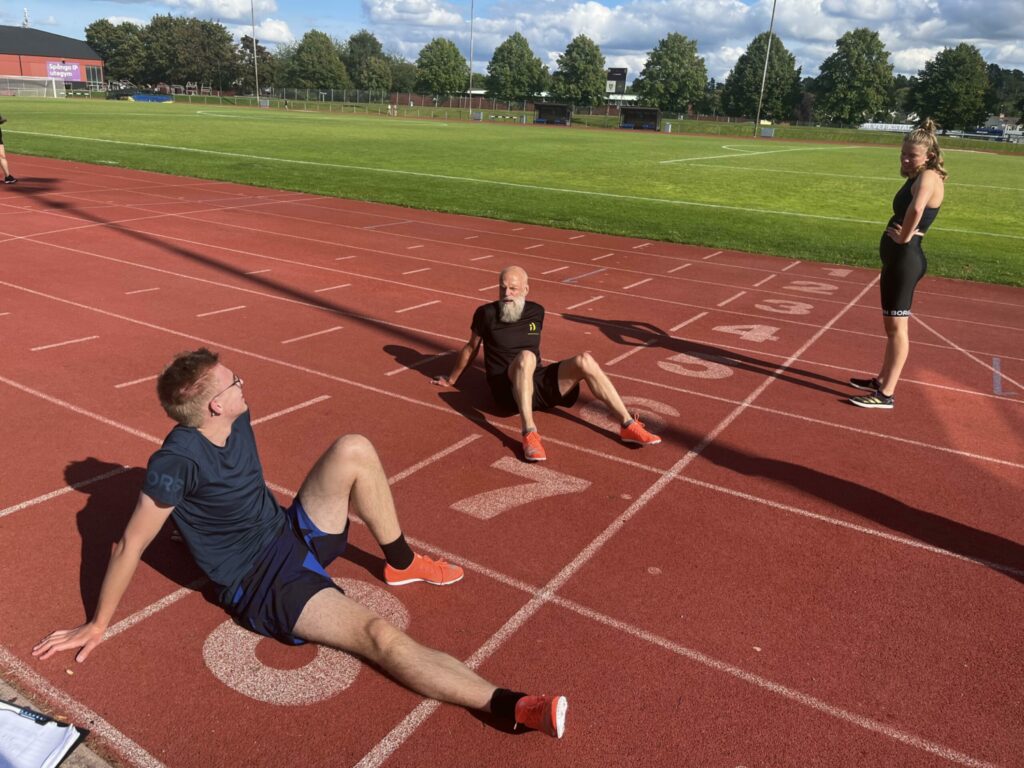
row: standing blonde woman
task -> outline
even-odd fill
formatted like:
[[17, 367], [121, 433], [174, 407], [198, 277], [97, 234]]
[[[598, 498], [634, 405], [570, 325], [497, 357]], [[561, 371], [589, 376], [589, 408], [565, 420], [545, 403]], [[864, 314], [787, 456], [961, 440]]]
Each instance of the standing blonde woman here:
[[921, 246], [922, 238], [938, 214], [944, 195], [944, 181], [948, 174], [943, 167], [942, 154], [937, 141], [934, 122], [929, 118], [918, 128], [910, 132], [903, 142], [900, 158], [900, 172], [907, 179], [893, 199], [893, 212], [879, 246], [882, 263], [880, 287], [883, 322], [887, 338], [885, 353], [880, 371], [877, 376], [869, 379], [850, 378], [851, 385], [871, 393], [849, 398], [850, 402], [859, 407], [889, 409], [894, 408], [894, 393], [909, 352], [908, 326], [914, 289], [927, 270], [927, 261]]

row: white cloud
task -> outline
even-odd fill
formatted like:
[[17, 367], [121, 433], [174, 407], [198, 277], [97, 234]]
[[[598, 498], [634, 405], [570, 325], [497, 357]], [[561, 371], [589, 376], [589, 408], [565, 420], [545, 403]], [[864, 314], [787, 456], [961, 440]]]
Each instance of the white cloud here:
[[201, 18], [226, 19], [240, 22], [250, 18], [254, 10], [257, 19], [265, 17], [269, 14], [277, 11], [277, 4], [274, 0], [221, 0], [164, 0], [169, 7], [186, 10], [189, 15]]
[[436, 0], [363, 0], [363, 9], [370, 21], [376, 24], [403, 24], [415, 27], [430, 27], [437, 28], [461, 26], [467, 23], [462, 16]]
[[[286, 21], [268, 18], [256, 25], [255, 36], [260, 45], [267, 46], [272, 44], [289, 43], [294, 41], [295, 37]], [[235, 39], [239, 39], [243, 36], [252, 36], [253, 32], [251, 24], [234, 24], [226, 26]]]

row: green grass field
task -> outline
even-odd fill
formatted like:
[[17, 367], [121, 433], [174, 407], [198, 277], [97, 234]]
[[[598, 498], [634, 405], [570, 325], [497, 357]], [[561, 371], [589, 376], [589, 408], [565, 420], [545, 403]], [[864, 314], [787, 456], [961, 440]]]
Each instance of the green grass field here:
[[[898, 147], [731, 137], [386, 118], [365, 114], [268, 111], [212, 105], [4, 99], [0, 111], [10, 119], [4, 130], [8, 153], [61, 158], [527, 222], [838, 263], [877, 266], [877, 242], [899, 184]], [[1024, 156], [948, 148], [945, 165], [950, 172], [944, 209], [926, 239], [930, 274], [1024, 286]]]

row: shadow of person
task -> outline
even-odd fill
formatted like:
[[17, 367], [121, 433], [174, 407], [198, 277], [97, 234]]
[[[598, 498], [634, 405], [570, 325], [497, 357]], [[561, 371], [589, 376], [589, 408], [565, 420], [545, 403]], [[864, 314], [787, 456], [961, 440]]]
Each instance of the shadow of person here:
[[[521, 442], [514, 435], [490, 423], [487, 416], [506, 418], [513, 415], [517, 412], [501, 409], [493, 403], [485, 383], [481, 381], [480, 386], [466, 389], [457, 389], [445, 388], [440, 391], [441, 400], [470, 421], [492, 434], [508, 449], [518, 455]], [[482, 391], [483, 397], [479, 397]]]
[[436, 361], [455, 353], [451, 350], [431, 353], [422, 353], [412, 348], [396, 344], [388, 344], [383, 347], [383, 351], [394, 358], [395, 362], [404, 367], [416, 371], [425, 377], [430, 378], [447, 373], [451, 367], [451, 363], [444, 364]]
[[[736, 449], [720, 441], [714, 441], [702, 451], [701, 456], [708, 461], [742, 475], [760, 477], [785, 485], [822, 500], [832, 507], [871, 521], [927, 545], [979, 563], [1024, 584], [1024, 546], [1014, 541], [912, 506], [881, 491], [792, 462], [750, 454]], [[700, 435], [673, 427], [669, 429], [675, 440], [696, 441]]]
[[[64, 475], [66, 483], [87, 496], [85, 505], [77, 514], [77, 525], [81, 538], [80, 591], [86, 615], [92, 616], [97, 605], [100, 589], [110, 558], [113, 545], [120, 540], [135, 506], [145, 478], [145, 469], [137, 467], [129, 467], [89, 457], [66, 464]], [[170, 540], [170, 526], [168, 523], [144, 553], [143, 561], [180, 586], [194, 586], [204, 578], [186, 548]]]
[[[684, 354], [711, 362], [776, 378], [785, 382], [831, 394], [844, 399], [849, 396], [848, 382], [818, 373], [790, 366], [779, 372], [780, 363], [767, 361], [736, 351], [671, 336], [649, 323], [624, 320], [604, 320], [591, 317], [563, 314], [563, 319], [596, 327], [602, 331], [609, 340], [621, 346], [662, 348], [675, 354]], [[843, 391], [826, 385], [843, 386]]]

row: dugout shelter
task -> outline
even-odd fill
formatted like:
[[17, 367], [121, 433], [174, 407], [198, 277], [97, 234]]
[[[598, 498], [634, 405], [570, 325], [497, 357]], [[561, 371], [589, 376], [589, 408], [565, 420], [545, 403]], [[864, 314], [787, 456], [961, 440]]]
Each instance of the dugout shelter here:
[[534, 123], [539, 124], [548, 124], [569, 126], [571, 124], [572, 112], [572, 105], [545, 103], [535, 104], [535, 112]]
[[660, 110], [656, 108], [631, 106], [624, 106], [620, 108], [620, 116], [619, 127], [624, 129], [647, 130], [659, 130], [660, 118]]

